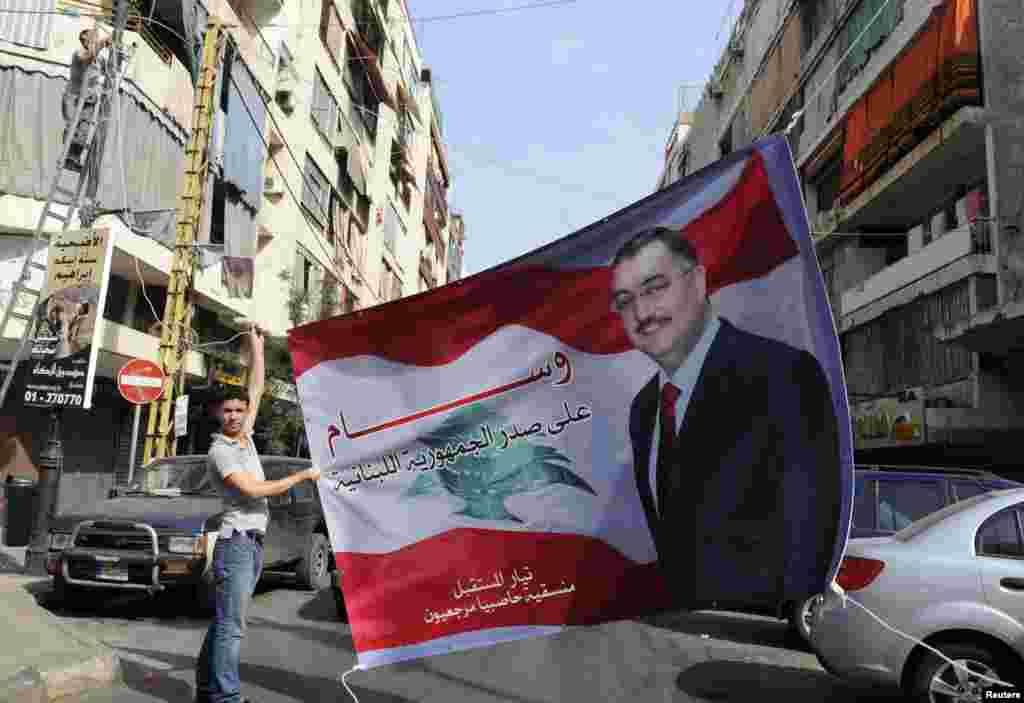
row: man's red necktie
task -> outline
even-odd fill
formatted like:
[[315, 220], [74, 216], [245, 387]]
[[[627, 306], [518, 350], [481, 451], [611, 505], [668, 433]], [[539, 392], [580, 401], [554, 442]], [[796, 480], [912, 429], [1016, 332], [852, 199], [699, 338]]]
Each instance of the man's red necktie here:
[[657, 456], [656, 483], [658, 492], [657, 499], [657, 506], [659, 514], [663, 514], [664, 486], [672, 467], [675, 448], [676, 426], [676, 403], [681, 393], [680, 389], [670, 382], [663, 386], [661, 396], [661, 412], [659, 420], [660, 430], [660, 437]]

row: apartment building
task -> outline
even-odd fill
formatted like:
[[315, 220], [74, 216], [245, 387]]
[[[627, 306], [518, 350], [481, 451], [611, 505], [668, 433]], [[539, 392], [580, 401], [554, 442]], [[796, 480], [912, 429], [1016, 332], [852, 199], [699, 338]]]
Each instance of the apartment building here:
[[[96, 199], [100, 214], [92, 225], [113, 231], [115, 248], [92, 411], [64, 410], [62, 507], [97, 496], [128, 474], [133, 408], [121, 398], [112, 379], [129, 358], [157, 359], [160, 325], [172, 261], [172, 246], [204, 29], [212, 16], [227, 24], [230, 37], [216, 91], [217, 112], [193, 300], [196, 340], [186, 359], [187, 385], [193, 400], [214, 383], [241, 382], [237, 317], [253, 318], [271, 331], [270, 345], [284, 352], [287, 330], [295, 325], [385, 303], [445, 284], [461, 275], [462, 220], [449, 214], [446, 194], [451, 183], [440, 108], [431, 72], [419, 50], [405, 0], [319, 0], [312, 4], [262, 0], [190, 0], [180, 3], [136, 0], [125, 43], [135, 45], [118, 108], [120, 135], [107, 140]], [[35, 227], [61, 148], [60, 100], [81, 29], [96, 26], [110, 33], [106, 19], [86, 16], [46, 14], [0, 17], [0, 186], [0, 254], [12, 272], [13, 253]], [[0, 472], [34, 473], [33, 463], [46, 439], [46, 413], [23, 406], [12, 392], [0, 414]], [[255, 262], [251, 290], [238, 286], [219, 258], [226, 241], [247, 242]], [[205, 451], [211, 427], [200, 403], [190, 411], [189, 435], [179, 441], [178, 452]], [[0, 340], [0, 361], [10, 360], [23, 328], [10, 324]], [[294, 386], [280, 378], [268, 390], [282, 403], [296, 402]], [[36, 9], [40, 5], [12, 0], [9, 5]]]
[[1020, 297], [1024, 260], [1020, 255], [1024, 177], [1024, 53], [1024, 7], [1019, 2], [964, 0], [747, 0], [694, 113], [682, 118], [668, 141], [660, 188], [765, 135], [785, 130], [803, 184], [806, 204], [842, 348], [859, 461], [1018, 464], [1011, 440], [1024, 424], [1024, 375], [1018, 339], [1024, 336]]

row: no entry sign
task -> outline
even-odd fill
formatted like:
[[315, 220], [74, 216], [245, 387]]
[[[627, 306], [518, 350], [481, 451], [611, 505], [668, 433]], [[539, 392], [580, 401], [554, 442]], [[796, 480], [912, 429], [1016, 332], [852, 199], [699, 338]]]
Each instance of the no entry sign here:
[[165, 377], [162, 368], [154, 362], [141, 359], [132, 359], [123, 366], [118, 373], [117, 380], [117, 385], [121, 394], [128, 402], [139, 405], [145, 404], [156, 400], [162, 395]]

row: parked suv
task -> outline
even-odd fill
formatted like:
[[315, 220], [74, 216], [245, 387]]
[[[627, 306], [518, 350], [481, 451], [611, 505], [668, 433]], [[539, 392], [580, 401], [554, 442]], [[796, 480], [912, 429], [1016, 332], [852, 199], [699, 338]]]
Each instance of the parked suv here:
[[[1022, 483], [1006, 479], [988, 471], [956, 468], [945, 468], [921, 466], [857, 465], [854, 474], [854, 497], [852, 523], [850, 530], [850, 538], [889, 536], [923, 517], [962, 500], [995, 490], [1023, 487]], [[789, 622], [804, 638], [808, 638], [813, 606], [819, 600], [817, 596], [789, 611]]]
[[[212, 554], [223, 513], [223, 501], [209, 479], [205, 454], [163, 458], [144, 468], [139, 484], [114, 490], [108, 499], [58, 516], [51, 522], [47, 571], [53, 576], [54, 594], [59, 600], [71, 601], [98, 590], [138, 590], [152, 594], [170, 588], [195, 588], [199, 606], [206, 611], [212, 606], [210, 571], [205, 567]], [[333, 557], [317, 488], [313, 482], [301, 482], [283, 495], [268, 498], [270, 518], [264, 549], [264, 569], [294, 572], [300, 585], [314, 590], [329, 586]], [[277, 480], [310, 467], [311, 461], [287, 457], [260, 456], [267, 480]]]

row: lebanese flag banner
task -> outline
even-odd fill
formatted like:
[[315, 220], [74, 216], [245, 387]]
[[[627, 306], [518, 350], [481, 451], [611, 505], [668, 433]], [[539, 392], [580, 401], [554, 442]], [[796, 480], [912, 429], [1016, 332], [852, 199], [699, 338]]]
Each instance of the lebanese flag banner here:
[[[849, 531], [853, 466], [848, 406], [836, 333], [788, 144], [777, 136], [762, 140], [582, 230], [506, 264], [421, 294], [290, 330], [289, 345], [313, 461], [325, 471], [318, 485], [360, 666], [369, 667], [539, 635], [674, 608], [779, 604], [822, 592], [836, 572]], [[653, 260], [649, 242], [612, 263], [625, 243], [656, 226], [690, 242], [714, 314], [674, 379], [688, 389], [670, 469], [655, 463], [658, 379], [665, 357], [642, 341], [638, 315], [677, 295], [681, 305], [693, 305], [696, 275], [680, 267], [679, 281], [623, 290], [629, 272]], [[675, 308], [658, 314], [674, 326]], [[632, 305], [612, 305], [632, 293]]]

